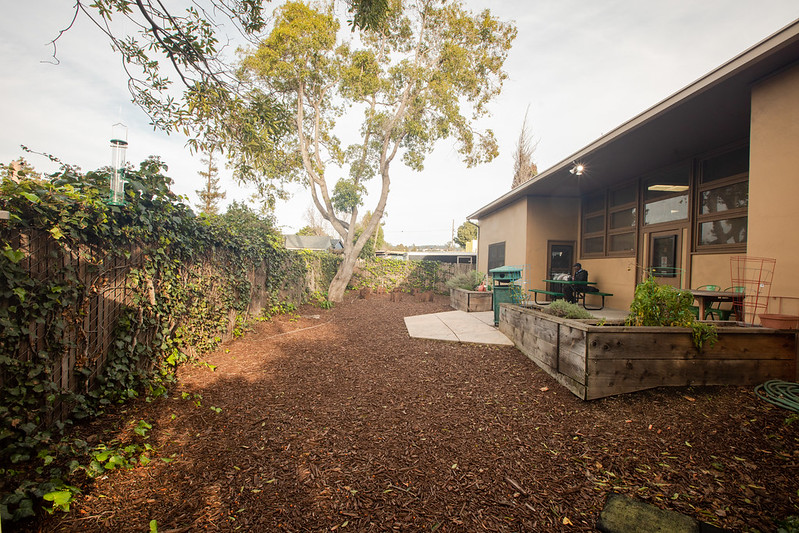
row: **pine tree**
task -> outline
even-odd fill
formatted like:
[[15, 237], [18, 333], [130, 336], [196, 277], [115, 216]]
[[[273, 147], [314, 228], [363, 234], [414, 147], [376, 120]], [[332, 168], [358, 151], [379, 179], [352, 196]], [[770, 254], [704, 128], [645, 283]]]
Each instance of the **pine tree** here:
[[218, 169], [214, 163], [213, 152], [209, 152], [208, 156], [200, 161], [205, 165], [205, 169], [198, 172], [199, 175], [204, 178], [204, 188], [195, 191], [200, 198], [201, 202], [195, 205], [201, 212], [208, 215], [218, 214], [219, 210], [219, 201], [226, 198], [226, 193], [222, 191], [219, 184]]

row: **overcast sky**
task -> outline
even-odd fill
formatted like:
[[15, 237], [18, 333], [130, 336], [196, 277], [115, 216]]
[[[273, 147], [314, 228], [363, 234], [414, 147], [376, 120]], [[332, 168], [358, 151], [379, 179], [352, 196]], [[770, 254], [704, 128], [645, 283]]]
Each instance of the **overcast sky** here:
[[[479, 11], [487, 7], [502, 20], [515, 20], [519, 33], [505, 66], [509, 76], [484, 125], [494, 130], [500, 143], [500, 156], [493, 162], [470, 170], [459, 160], [451, 142], [441, 142], [420, 174], [394, 162], [385, 229], [386, 239], [393, 244], [443, 244], [450, 239], [453, 222], [457, 229], [466, 216], [510, 189], [512, 178], [512, 154], [526, 109], [529, 105], [529, 123], [539, 144], [534, 157], [540, 171], [552, 166], [609, 131], [799, 18], [799, 3], [795, 0], [658, 0], [538, 0], [469, 0], [466, 4]], [[199, 156], [190, 154], [181, 135], [152, 131], [146, 116], [129, 102], [125, 76], [119, 62], [98, 30], [82, 17], [58, 42], [59, 65], [48, 64], [53, 49], [45, 44], [72, 20], [70, 0], [11, 1], [0, 21], [0, 107], [3, 119], [0, 131], [0, 161], [7, 163], [23, 155], [40, 171], [55, 170], [45, 158], [22, 154], [21, 144], [90, 170], [109, 164], [111, 125], [121, 121], [129, 127], [128, 160], [137, 164], [149, 155], [160, 155], [169, 166], [175, 192], [197, 202], [195, 190], [201, 187]], [[277, 222], [287, 234], [306, 225], [305, 212], [311, 203], [308, 191], [296, 189], [291, 200], [276, 207]], [[250, 193], [235, 184], [223, 169], [223, 185], [229, 200], [245, 200]]]

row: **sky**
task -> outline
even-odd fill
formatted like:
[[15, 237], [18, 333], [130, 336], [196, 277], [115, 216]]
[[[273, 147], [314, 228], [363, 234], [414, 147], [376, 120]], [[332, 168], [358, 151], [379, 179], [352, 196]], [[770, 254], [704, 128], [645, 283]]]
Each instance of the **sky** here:
[[[501, 152], [493, 162], [469, 169], [459, 158], [451, 141], [440, 142], [420, 173], [410, 170], [397, 161], [391, 167], [391, 185], [384, 228], [386, 241], [393, 244], [445, 244], [466, 216], [511, 189], [514, 150], [525, 112], [529, 108], [528, 124], [538, 144], [533, 158], [542, 172], [787, 25], [799, 18], [799, 4], [794, 0], [666, 0], [652, 1], [630, 0], [466, 0], [466, 5], [477, 12], [487, 8], [503, 21], [514, 21], [519, 32], [504, 67], [508, 75], [501, 93], [490, 106], [491, 116], [480, 121], [480, 126], [494, 130]], [[0, 93], [0, 162], [8, 163], [23, 156], [37, 169], [48, 173], [57, 169], [46, 158], [21, 151], [20, 144], [91, 171], [110, 163], [111, 125], [121, 122], [128, 126], [128, 161], [138, 164], [150, 155], [158, 155], [168, 164], [174, 190], [194, 206], [198, 201], [195, 191], [202, 186], [200, 155], [189, 152], [185, 137], [153, 130], [145, 114], [130, 102], [126, 75], [104, 36], [84, 16], [58, 40], [58, 65], [52, 64], [53, 46], [46, 44], [71, 22], [73, 3], [67, 0], [40, 0], [9, 3], [0, 22]], [[283, 233], [292, 233], [308, 223], [306, 213], [311, 203], [309, 191], [294, 186], [291, 199], [279, 203], [274, 213]], [[247, 201], [252, 191], [233, 182], [228, 171], [221, 168], [222, 187], [227, 193], [226, 201]], [[376, 204], [378, 190], [368, 197], [362, 211]]]

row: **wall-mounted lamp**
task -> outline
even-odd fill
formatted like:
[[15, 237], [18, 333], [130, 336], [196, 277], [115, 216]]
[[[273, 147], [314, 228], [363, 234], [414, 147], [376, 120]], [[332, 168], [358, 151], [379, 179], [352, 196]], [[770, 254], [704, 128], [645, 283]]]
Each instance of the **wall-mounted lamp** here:
[[113, 205], [124, 205], [125, 201], [124, 196], [124, 186], [127, 182], [124, 177], [126, 162], [126, 151], [128, 146], [127, 137], [127, 127], [121, 123], [117, 123], [112, 126], [111, 150], [111, 169], [112, 171], [109, 185], [110, 191], [108, 204]]
[[569, 172], [574, 175], [579, 176], [580, 176], [584, 173], [585, 169], [584, 165], [579, 163], [574, 162], [572, 167]]

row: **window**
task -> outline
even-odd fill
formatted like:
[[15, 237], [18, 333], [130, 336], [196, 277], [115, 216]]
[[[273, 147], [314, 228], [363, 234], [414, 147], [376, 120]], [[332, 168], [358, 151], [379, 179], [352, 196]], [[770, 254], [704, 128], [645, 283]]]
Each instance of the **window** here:
[[604, 192], [587, 196], [583, 200], [582, 241], [581, 252], [583, 256], [600, 256], [604, 254], [605, 248], [605, 223], [606, 217], [605, 196]]
[[688, 194], [690, 178], [690, 165], [686, 163], [657, 173], [647, 178], [644, 182], [645, 186], [644, 197], [644, 225], [651, 225], [688, 219], [689, 198]]
[[696, 246], [698, 250], [734, 249], [745, 250], [747, 240], [748, 214], [748, 175], [749, 153], [748, 146], [744, 146], [704, 160], [700, 164], [700, 176], [697, 194], [696, 233]]
[[637, 201], [638, 197], [637, 190], [637, 184], [634, 183], [609, 191], [608, 214], [609, 219], [608, 228], [608, 254], [625, 256], [634, 254], [636, 237], [637, 219]]
[[488, 248], [488, 265], [487, 267], [489, 271], [491, 270], [505, 265], [505, 241], [498, 243], [490, 244]]
[[582, 239], [581, 256], [631, 256], [635, 251], [638, 209], [638, 190], [637, 183], [632, 183], [608, 191], [587, 196], [583, 199]]

